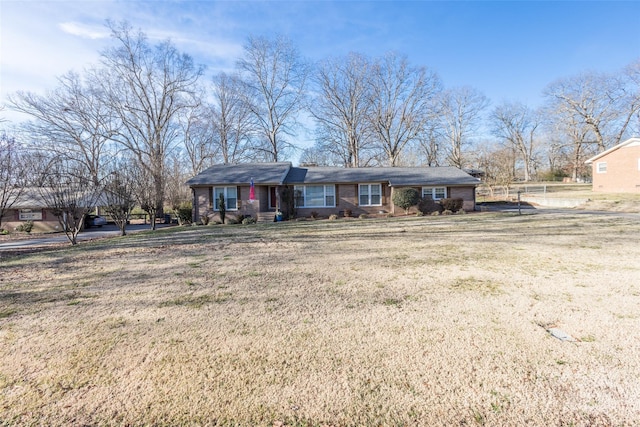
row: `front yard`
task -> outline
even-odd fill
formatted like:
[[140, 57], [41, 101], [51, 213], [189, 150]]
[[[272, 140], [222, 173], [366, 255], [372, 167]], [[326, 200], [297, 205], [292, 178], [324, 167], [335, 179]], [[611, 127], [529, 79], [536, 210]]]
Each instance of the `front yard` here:
[[[481, 213], [471, 215], [335, 221], [313, 221], [245, 226], [205, 226], [173, 229], [109, 239], [1, 260], [0, 274], [0, 425], [306, 425], [329, 426], [370, 425], [629, 425], [640, 423], [640, 222], [634, 217], [570, 213], [525, 215]], [[561, 341], [546, 331], [554, 326], [577, 340]]]

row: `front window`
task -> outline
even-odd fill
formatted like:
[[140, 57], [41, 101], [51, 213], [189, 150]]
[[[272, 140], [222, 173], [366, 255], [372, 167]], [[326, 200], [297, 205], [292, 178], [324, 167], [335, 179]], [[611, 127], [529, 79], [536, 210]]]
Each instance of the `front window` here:
[[607, 162], [598, 162], [597, 165], [597, 173], [606, 173], [607, 171]]
[[443, 199], [447, 197], [446, 187], [422, 187], [422, 197], [426, 199], [439, 200]]
[[213, 196], [214, 202], [215, 211], [219, 211], [219, 202], [221, 193], [224, 197], [226, 208], [226, 210], [237, 210], [237, 187], [215, 187]]
[[294, 186], [294, 199], [296, 207], [335, 207], [335, 186], [331, 185], [310, 185], [306, 186]]
[[382, 197], [381, 184], [359, 184], [359, 206], [380, 206], [382, 203]]

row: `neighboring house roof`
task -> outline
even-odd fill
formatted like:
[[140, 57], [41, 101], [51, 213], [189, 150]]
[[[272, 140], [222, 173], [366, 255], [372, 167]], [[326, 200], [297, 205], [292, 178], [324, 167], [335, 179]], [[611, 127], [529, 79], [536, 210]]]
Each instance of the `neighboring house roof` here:
[[260, 163], [212, 166], [186, 182], [191, 186], [216, 184], [225, 185], [246, 185], [253, 178], [255, 184], [308, 184], [388, 182], [390, 186], [419, 186], [442, 185], [450, 186], [463, 185], [477, 185], [480, 181], [467, 173], [455, 167], [428, 167], [424, 168], [414, 167], [403, 168], [397, 167], [344, 168], [334, 167], [293, 167], [287, 162], [279, 163]]
[[586, 161], [585, 164], [590, 164], [599, 159], [611, 153], [612, 152], [624, 147], [640, 145], [640, 138], [636, 137], [633, 137], [607, 150], [602, 152], [591, 158]]
[[254, 179], [254, 184], [271, 185], [280, 185], [284, 183], [284, 180], [291, 167], [291, 162], [278, 162], [276, 163], [248, 163], [238, 164], [216, 165], [210, 167], [186, 182], [187, 185], [191, 186], [217, 184], [226, 185], [243, 185], [249, 183], [252, 178]]
[[15, 197], [10, 199], [8, 205], [11, 205], [11, 209], [37, 209], [46, 208], [47, 206], [46, 202], [45, 202], [37, 188], [24, 188], [21, 192], [20, 196], [16, 199]]

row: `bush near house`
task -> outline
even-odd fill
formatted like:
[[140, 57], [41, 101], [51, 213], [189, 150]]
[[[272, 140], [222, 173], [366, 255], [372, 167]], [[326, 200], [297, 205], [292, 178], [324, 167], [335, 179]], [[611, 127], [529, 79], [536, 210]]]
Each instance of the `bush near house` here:
[[461, 210], [463, 206], [463, 202], [464, 202], [462, 198], [443, 198], [445, 199], [441, 199], [440, 203], [445, 211], [448, 211], [457, 212]]
[[417, 205], [420, 200], [418, 191], [414, 188], [399, 188], [394, 191], [392, 199], [393, 203], [397, 206], [405, 210], [405, 214], [408, 214], [409, 209], [413, 206]]

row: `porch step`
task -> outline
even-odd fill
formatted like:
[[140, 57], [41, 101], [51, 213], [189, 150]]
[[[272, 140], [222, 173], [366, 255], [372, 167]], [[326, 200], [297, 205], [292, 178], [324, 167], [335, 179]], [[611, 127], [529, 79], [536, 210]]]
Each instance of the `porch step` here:
[[257, 214], [257, 223], [270, 223], [275, 221], [275, 212], [261, 212]]

